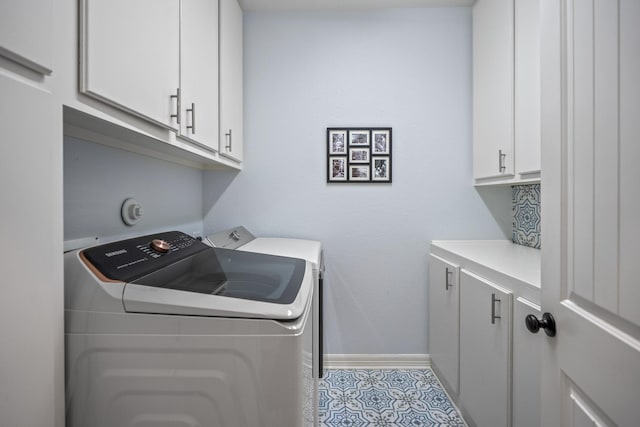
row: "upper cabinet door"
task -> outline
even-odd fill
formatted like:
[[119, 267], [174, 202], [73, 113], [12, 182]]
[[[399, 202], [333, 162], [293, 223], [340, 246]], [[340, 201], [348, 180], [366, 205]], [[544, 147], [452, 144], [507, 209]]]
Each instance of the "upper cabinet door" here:
[[515, 57], [514, 70], [515, 92], [514, 100], [515, 152], [516, 172], [522, 179], [540, 172], [541, 155], [540, 146], [541, 129], [540, 121], [540, 0], [515, 0]]
[[80, 16], [81, 28], [81, 92], [170, 129], [177, 129], [176, 111], [178, 99], [171, 96], [176, 95], [179, 84], [179, 0], [82, 0]]
[[181, 113], [180, 136], [214, 151], [218, 150], [218, 7], [218, 0], [183, 0], [181, 6], [180, 77], [181, 99]]
[[41, 74], [48, 75], [52, 73], [53, 8], [53, 0], [3, 0], [0, 4], [0, 55], [16, 62]]
[[474, 151], [473, 174], [475, 179], [509, 176], [514, 175], [514, 19], [514, 0], [480, 0], [474, 5], [473, 12], [473, 147]]
[[243, 22], [242, 11], [236, 0], [220, 0], [220, 140], [220, 154], [240, 162], [243, 155]]

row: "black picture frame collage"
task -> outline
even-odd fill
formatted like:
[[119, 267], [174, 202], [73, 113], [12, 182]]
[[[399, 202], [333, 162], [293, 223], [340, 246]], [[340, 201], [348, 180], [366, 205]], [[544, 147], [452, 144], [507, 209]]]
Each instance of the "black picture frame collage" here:
[[392, 183], [392, 127], [332, 127], [327, 129], [327, 183]]

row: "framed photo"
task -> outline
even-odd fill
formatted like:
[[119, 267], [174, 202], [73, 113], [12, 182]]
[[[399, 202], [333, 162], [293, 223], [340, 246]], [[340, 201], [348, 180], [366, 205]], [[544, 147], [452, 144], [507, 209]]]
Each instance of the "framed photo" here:
[[366, 146], [370, 145], [370, 134], [369, 130], [358, 129], [356, 130], [349, 130], [349, 144], [352, 146], [357, 145], [362, 146]]
[[332, 155], [340, 155], [338, 154], [347, 155], [347, 130], [330, 130], [328, 133], [329, 154]]
[[386, 182], [390, 181], [390, 174], [391, 170], [390, 159], [389, 157], [377, 157], [373, 156], [372, 159], [372, 180]]
[[370, 151], [368, 148], [349, 148], [349, 157], [350, 163], [369, 163]]
[[349, 165], [349, 179], [352, 181], [370, 181], [370, 169], [369, 165]]
[[328, 171], [329, 181], [347, 181], [347, 157], [329, 157], [329, 169]]
[[372, 148], [372, 154], [390, 154], [390, 130], [372, 130], [372, 139], [373, 143]]
[[327, 168], [327, 183], [360, 183], [390, 184], [392, 180], [392, 127], [335, 127], [327, 129]]

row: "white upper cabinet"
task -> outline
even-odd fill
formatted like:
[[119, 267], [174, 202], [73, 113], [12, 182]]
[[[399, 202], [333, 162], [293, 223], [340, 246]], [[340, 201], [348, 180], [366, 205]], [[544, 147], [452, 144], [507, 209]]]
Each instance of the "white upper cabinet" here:
[[478, 0], [473, 9], [473, 172], [476, 184], [536, 181], [540, 178], [540, 61], [539, 0]]
[[53, 7], [53, 0], [3, 0], [0, 4], [0, 55], [5, 57], [43, 75], [48, 75], [52, 73], [53, 51], [53, 21], [52, 17]]
[[241, 163], [243, 156], [243, 20], [242, 11], [237, 0], [220, 0], [220, 140], [220, 154]]
[[515, 57], [514, 61], [515, 101], [514, 117], [515, 145], [515, 169], [519, 179], [538, 178], [540, 173], [541, 154], [540, 87], [540, 0], [515, 0]]
[[83, 0], [81, 4], [81, 75], [80, 88], [81, 92], [169, 129], [177, 129], [176, 113], [178, 100], [176, 96], [179, 85], [179, 24], [180, 0], [109, 0]]
[[514, 172], [514, 133], [513, 129], [514, 39], [513, 0], [478, 0], [473, 9], [473, 154], [474, 179], [513, 176]]
[[180, 122], [180, 137], [184, 138], [215, 151], [218, 149], [218, 9], [218, 0], [183, 0], [181, 5], [180, 72], [181, 107]]
[[[91, 119], [78, 115], [69, 128], [71, 135], [85, 138], [90, 134], [94, 142], [112, 145], [117, 140], [116, 147], [196, 167], [241, 169], [242, 155], [242, 10], [235, 0], [138, 0], [79, 0], [80, 32], [80, 94], [74, 91], [71, 107], [112, 125], [124, 128], [104, 131], [105, 126], [98, 124], [100, 132], [96, 133]], [[133, 131], [136, 135], [121, 137]], [[224, 129], [219, 125], [224, 120]]]

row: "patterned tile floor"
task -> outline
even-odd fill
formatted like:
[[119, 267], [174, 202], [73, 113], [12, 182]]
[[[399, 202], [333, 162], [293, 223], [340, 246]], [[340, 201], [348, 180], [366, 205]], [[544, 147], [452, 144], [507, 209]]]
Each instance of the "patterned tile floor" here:
[[320, 427], [438, 427], [451, 426], [462, 427], [466, 426], [457, 410], [452, 404], [436, 377], [430, 369], [413, 369], [409, 370], [387, 369], [371, 369], [353, 370], [334, 369], [325, 371], [325, 378], [320, 382], [319, 397]]

